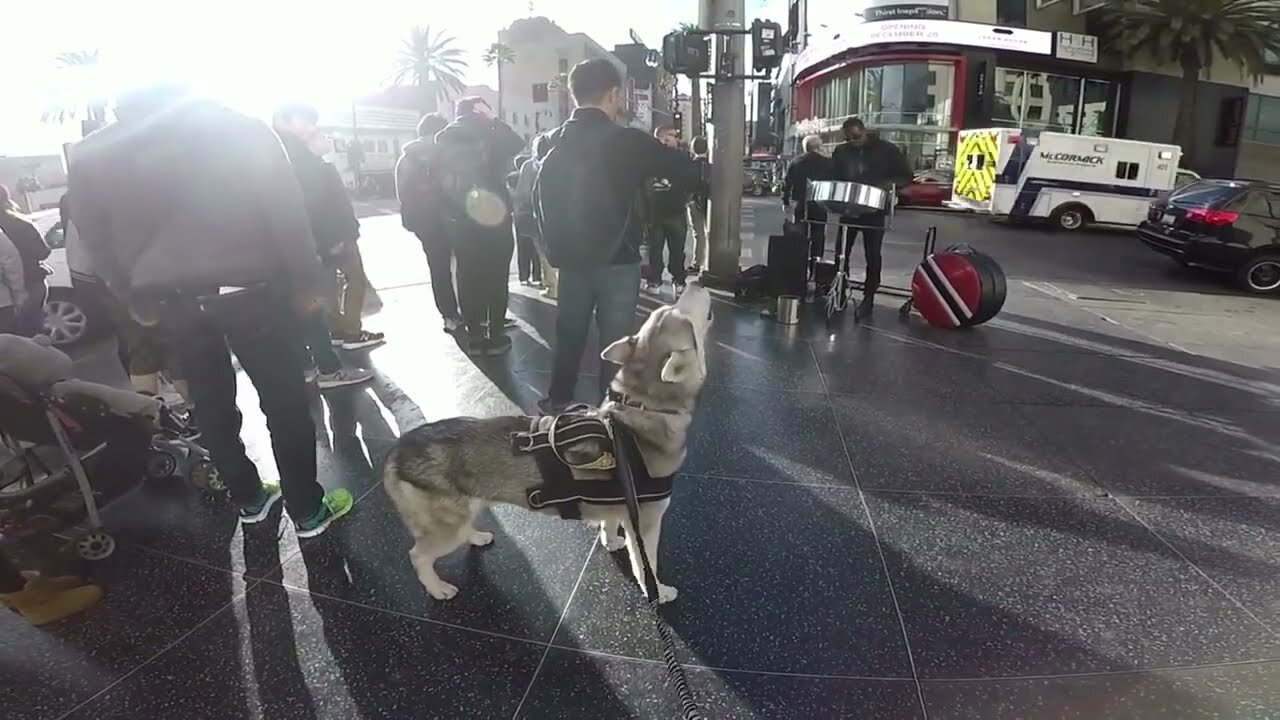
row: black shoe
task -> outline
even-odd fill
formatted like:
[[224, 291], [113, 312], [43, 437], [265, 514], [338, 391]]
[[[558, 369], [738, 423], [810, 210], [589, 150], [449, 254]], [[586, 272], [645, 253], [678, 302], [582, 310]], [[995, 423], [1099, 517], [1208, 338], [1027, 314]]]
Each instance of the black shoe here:
[[512, 339], [504, 334], [503, 334], [489, 337], [485, 344], [484, 354], [492, 356], [501, 355], [510, 351], [512, 347]]
[[568, 402], [561, 402], [553, 401], [551, 398], [547, 397], [538, 401], [537, 406], [538, 410], [543, 414], [548, 416], [561, 414], [572, 404]]
[[873, 297], [868, 296], [863, 298], [856, 308], [854, 315], [856, 320], [862, 320], [870, 317], [874, 309], [874, 301]]
[[480, 333], [469, 333], [460, 337], [459, 340], [463, 350], [468, 356], [475, 357], [487, 354], [489, 343], [487, 335]]

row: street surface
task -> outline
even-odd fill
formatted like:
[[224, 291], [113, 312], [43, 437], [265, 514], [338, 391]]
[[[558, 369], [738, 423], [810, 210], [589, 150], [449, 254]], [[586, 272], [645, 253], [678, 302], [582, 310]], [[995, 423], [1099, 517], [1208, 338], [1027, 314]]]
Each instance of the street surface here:
[[[828, 326], [808, 307], [797, 326], [781, 326], [721, 297], [706, 345], [708, 371], [662, 536], [660, 575], [681, 594], [662, 610], [699, 705], [708, 719], [1005, 720], [1274, 720], [1280, 716], [1280, 302], [1240, 298], [1211, 279], [1179, 270], [1123, 233], [1066, 235], [993, 226], [979, 217], [903, 211], [885, 244], [886, 283], [903, 287], [931, 224], [944, 244], [966, 242], [999, 260], [1009, 275], [1009, 303], [995, 321], [969, 331], [940, 331], [897, 315], [898, 298], [884, 297], [870, 321]], [[421, 249], [386, 202], [361, 204], [364, 257], [383, 304], [366, 325], [387, 333], [387, 345], [346, 358], [377, 371], [369, 386], [327, 393], [313, 402], [321, 484], [348, 487], [358, 499], [353, 512], [315, 540], [300, 541], [278, 512], [262, 525], [239, 526], [230, 509], [176, 482], [147, 484], [107, 507], [105, 519], [122, 548], [90, 570], [107, 597], [82, 618], [41, 630], [0, 617], [1, 708], [23, 720], [118, 720], [174, 716], [228, 720], [679, 718], [651, 616], [622, 557], [609, 555], [585, 526], [504, 506], [486, 509], [476, 523], [496, 541], [443, 558], [438, 573], [462, 590], [448, 603], [427, 598], [406, 556], [413, 543], [380, 487], [380, 465], [399, 435], [430, 420], [530, 412], [548, 383], [556, 307], [525, 288], [512, 289], [513, 352], [472, 362], [439, 327]], [[763, 262], [768, 234], [783, 220], [777, 199], [745, 199], [743, 265]], [[265, 479], [276, 477], [267, 430], [250, 384], [240, 377], [245, 446]], [[123, 382], [108, 341], [80, 355], [84, 374]], [[585, 362], [577, 400], [596, 402], [593, 363]]]

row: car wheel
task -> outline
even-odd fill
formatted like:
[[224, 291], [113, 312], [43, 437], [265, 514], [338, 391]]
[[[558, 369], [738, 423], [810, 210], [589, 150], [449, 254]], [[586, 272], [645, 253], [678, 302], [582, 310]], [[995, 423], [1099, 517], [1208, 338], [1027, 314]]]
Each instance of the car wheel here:
[[86, 308], [72, 293], [53, 289], [44, 306], [44, 331], [55, 346], [70, 346], [81, 342], [89, 338], [93, 324]]
[[1053, 226], [1057, 229], [1072, 232], [1083, 229], [1092, 220], [1092, 216], [1088, 208], [1081, 205], [1064, 205], [1054, 210], [1050, 217]]
[[1244, 263], [1237, 271], [1237, 283], [1248, 292], [1259, 295], [1280, 294], [1280, 254], [1267, 253], [1254, 256]]

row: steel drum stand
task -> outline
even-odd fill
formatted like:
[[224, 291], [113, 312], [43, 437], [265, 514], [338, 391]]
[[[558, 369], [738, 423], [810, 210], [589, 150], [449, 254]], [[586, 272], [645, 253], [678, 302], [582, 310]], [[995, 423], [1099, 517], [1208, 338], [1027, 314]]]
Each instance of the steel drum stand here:
[[[841, 222], [840, 218], [847, 217], [828, 210], [828, 222], [817, 223], [806, 218], [802, 223], [829, 225], [831, 216], [836, 215], [837, 239], [837, 247], [835, 261], [835, 273], [831, 285], [825, 297], [825, 310], [828, 321], [834, 320], [846, 310], [853, 290], [862, 287], [864, 283], [852, 281], [848, 276], [847, 267], [847, 259], [851, 249], [852, 242], [849, 237], [848, 229], [861, 229], [880, 230], [886, 233], [892, 228], [896, 209], [896, 185], [889, 188], [890, 205], [884, 212], [884, 222], [880, 225], [868, 225]], [[816, 280], [816, 263], [811, 261], [807, 281]]]

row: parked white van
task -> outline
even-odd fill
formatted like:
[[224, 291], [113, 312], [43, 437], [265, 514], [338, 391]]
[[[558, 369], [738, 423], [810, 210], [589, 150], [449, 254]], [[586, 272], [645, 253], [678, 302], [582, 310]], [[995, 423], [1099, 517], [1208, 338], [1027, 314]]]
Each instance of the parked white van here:
[[1175, 145], [1009, 128], [962, 130], [959, 137], [951, 205], [1015, 221], [1046, 220], [1058, 229], [1076, 231], [1094, 223], [1135, 227], [1145, 218], [1151, 202], [1180, 185], [1199, 178], [1194, 172], [1178, 169], [1182, 150]]

